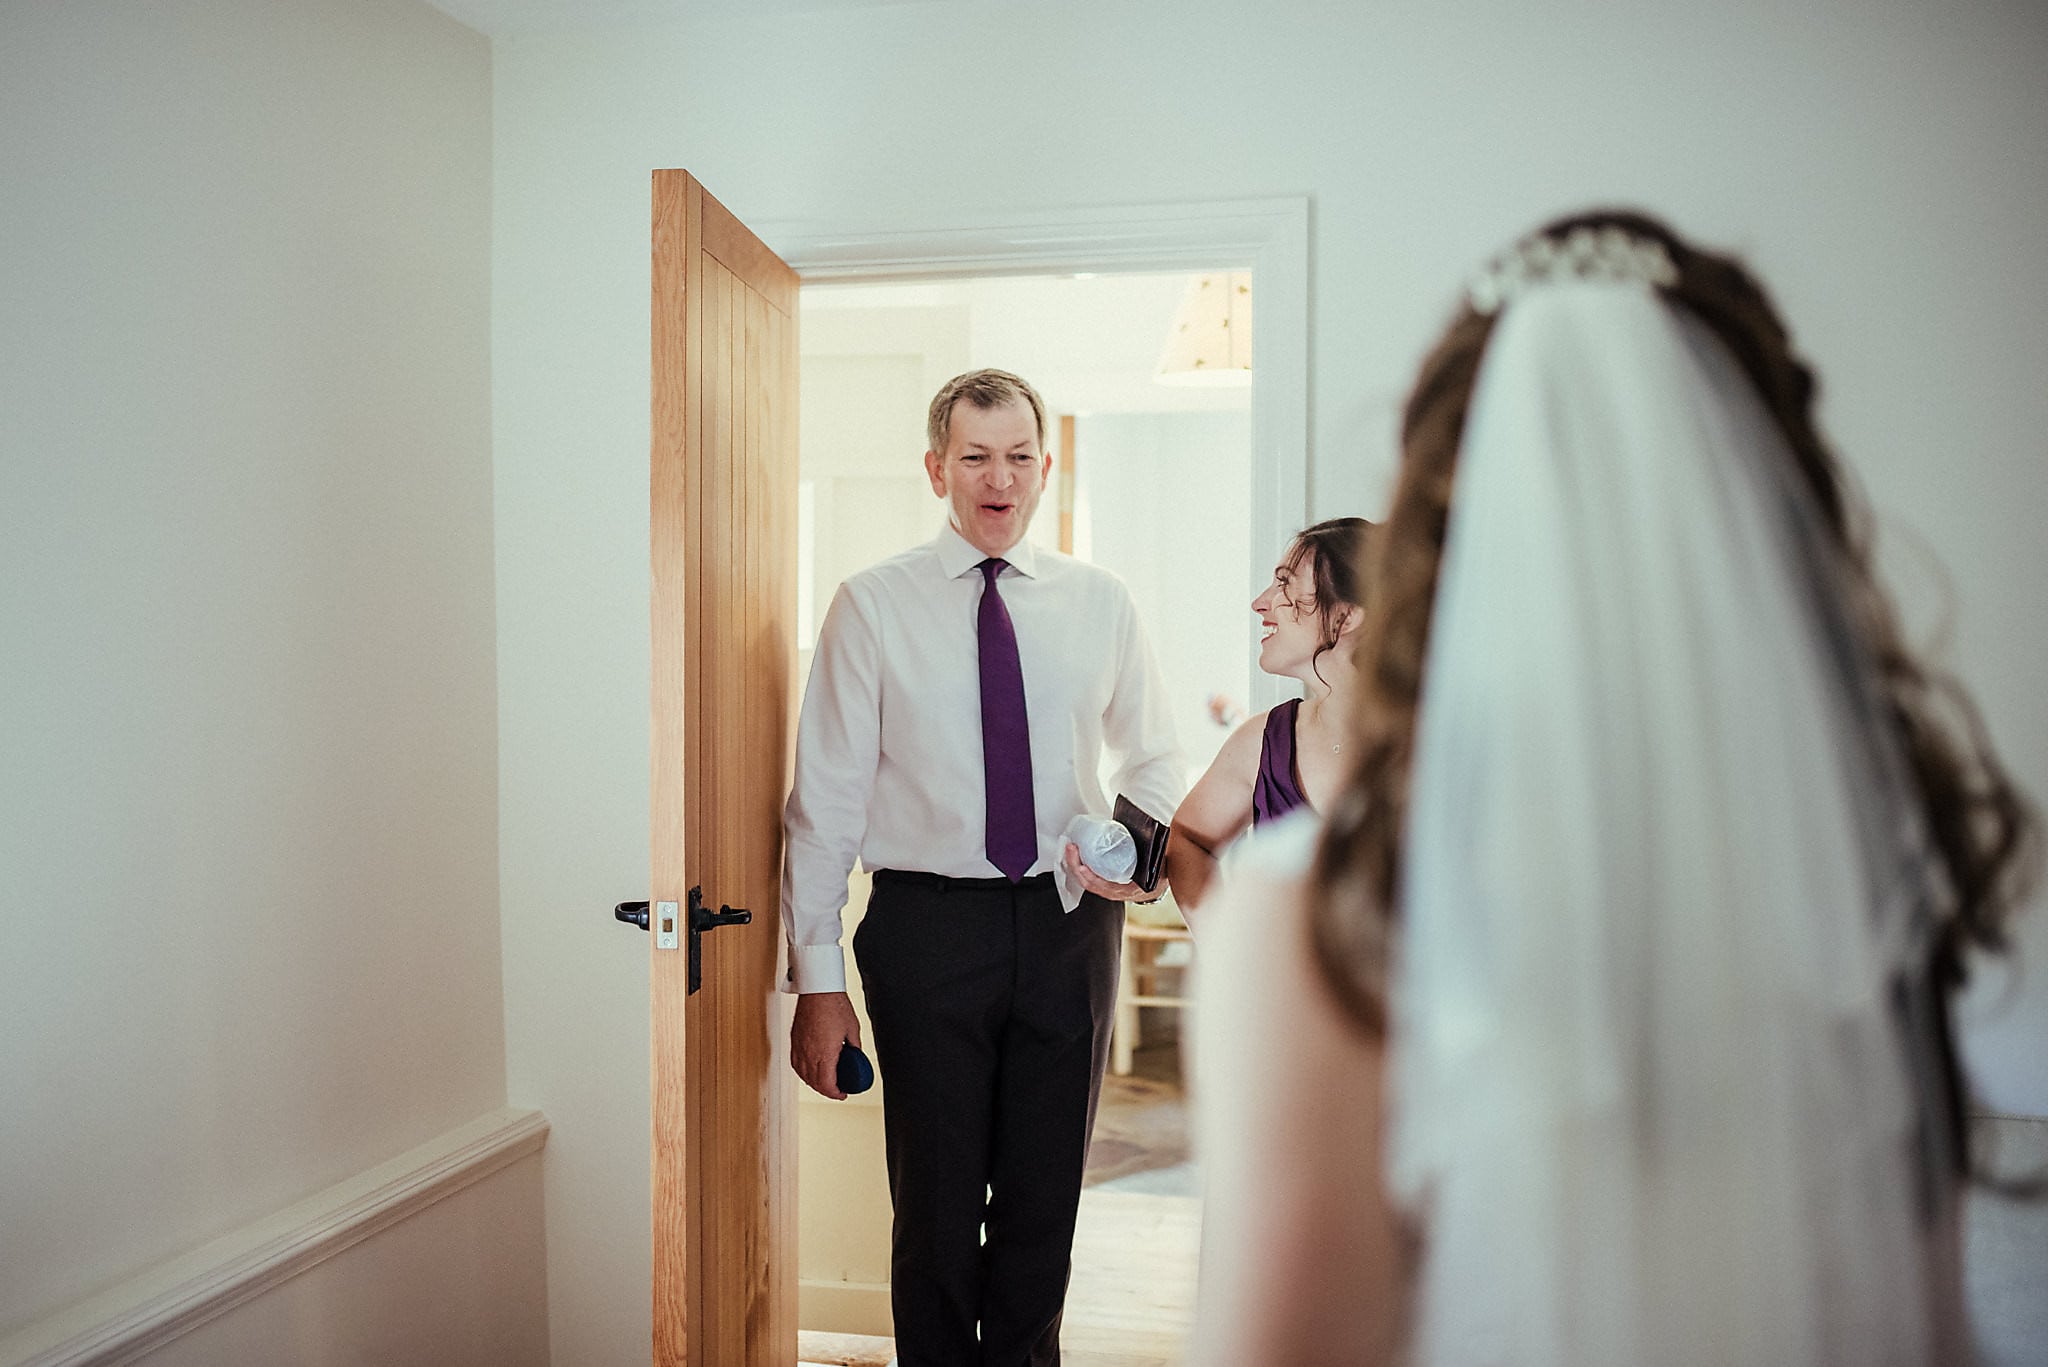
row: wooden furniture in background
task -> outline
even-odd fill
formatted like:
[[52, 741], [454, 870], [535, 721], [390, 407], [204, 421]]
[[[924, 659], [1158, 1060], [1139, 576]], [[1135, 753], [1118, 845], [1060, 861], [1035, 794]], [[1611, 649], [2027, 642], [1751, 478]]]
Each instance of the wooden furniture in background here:
[[1185, 979], [1192, 945], [1189, 931], [1169, 893], [1157, 903], [1127, 906], [1119, 974], [1119, 986], [1112, 1031], [1111, 1069], [1119, 1077], [1132, 1072], [1134, 1052], [1141, 1042], [1141, 1007], [1185, 1008], [1190, 1002], [1185, 993]]

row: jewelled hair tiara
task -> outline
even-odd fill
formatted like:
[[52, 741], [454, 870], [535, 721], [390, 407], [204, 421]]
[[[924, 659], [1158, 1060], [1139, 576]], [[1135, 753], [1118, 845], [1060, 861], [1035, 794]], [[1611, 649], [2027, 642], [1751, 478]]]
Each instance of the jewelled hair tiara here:
[[1501, 253], [1469, 282], [1465, 296], [1474, 312], [1490, 316], [1527, 289], [1542, 284], [1574, 280], [1642, 283], [1663, 288], [1677, 285], [1680, 275], [1663, 243], [1635, 236], [1619, 226], [1594, 227], [1589, 225], [1575, 228], [1561, 237], [1540, 235], [1528, 238]]

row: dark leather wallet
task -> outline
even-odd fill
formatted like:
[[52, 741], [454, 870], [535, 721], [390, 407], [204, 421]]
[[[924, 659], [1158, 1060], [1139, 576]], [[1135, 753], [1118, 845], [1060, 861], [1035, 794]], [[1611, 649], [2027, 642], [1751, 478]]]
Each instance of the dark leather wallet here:
[[1156, 889], [1162, 876], [1170, 828], [1148, 814], [1120, 793], [1115, 800], [1112, 818], [1129, 830], [1136, 847], [1136, 870], [1131, 880], [1148, 893]]

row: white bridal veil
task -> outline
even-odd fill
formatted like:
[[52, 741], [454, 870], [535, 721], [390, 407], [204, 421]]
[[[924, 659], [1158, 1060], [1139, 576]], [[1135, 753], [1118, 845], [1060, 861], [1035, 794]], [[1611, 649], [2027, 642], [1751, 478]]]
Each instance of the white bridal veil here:
[[1837, 565], [1778, 431], [1737, 364], [1705, 326], [1642, 284], [1573, 282], [1529, 289], [1504, 307], [1484, 357], [1462, 450], [1425, 674], [1404, 861], [1390, 1145], [1395, 1189], [1427, 1218], [1415, 1361], [1585, 1367], [1605, 1364], [1926, 1363], [1933, 1350], [1922, 1208], [1923, 1129], [1894, 994], [1924, 966], [1929, 861], [1864, 653], [1833, 589]]

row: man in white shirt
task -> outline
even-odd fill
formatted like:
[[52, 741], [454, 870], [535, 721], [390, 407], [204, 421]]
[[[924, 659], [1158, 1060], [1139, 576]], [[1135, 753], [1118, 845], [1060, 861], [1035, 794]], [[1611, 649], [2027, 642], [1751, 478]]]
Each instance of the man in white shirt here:
[[[884, 1089], [887, 1158], [893, 1206], [892, 1304], [901, 1367], [1054, 1367], [1084, 1163], [1110, 1037], [1124, 902], [1147, 894], [1088, 871], [1062, 834], [1076, 813], [1107, 814], [1115, 791], [1167, 821], [1184, 785], [1164, 692], [1127, 590], [1108, 572], [1024, 541], [1049, 473], [1043, 404], [1028, 384], [1002, 371], [977, 370], [947, 383], [930, 406], [925, 470], [950, 515], [938, 538], [848, 578], [823, 621], [799, 726], [781, 906], [790, 947], [787, 989], [800, 994], [792, 1031], [792, 1066], [815, 1091], [843, 1099], [834, 1074], [843, 1044], [860, 1044], [839, 942], [848, 875], [857, 856], [874, 875], [874, 890], [855, 941]], [[1121, 761], [1108, 794], [1098, 775], [1105, 746]]]

